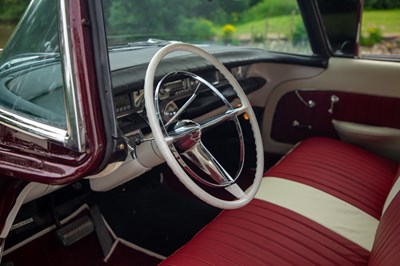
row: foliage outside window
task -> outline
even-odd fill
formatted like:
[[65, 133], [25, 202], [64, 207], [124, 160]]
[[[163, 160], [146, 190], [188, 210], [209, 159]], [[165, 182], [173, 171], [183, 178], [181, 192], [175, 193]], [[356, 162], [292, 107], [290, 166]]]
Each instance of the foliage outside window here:
[[361, 42], [361, 55], [368, 56], [391, 58], [400, 58], [400, 0], [366, 0], [364, 4], [364, 9], [362, 22], [360, 44]]
[[103, 0], [109, 46], [114, 46], [132, 44], [150, 39], [158, 39], [172, 41], [180, 41], [201, 44], [210, 44], [248, 46], [256, 47], [268, 50], [294, 53], [311, 54], [308, 38], [299, 12], [296, 0], [194, 0], [190, 1], [182, 0], [172, 0], [168, 1], [158, 0], [149, 0], [145, 1], [135, 0], [130, 1], [118, 0]]

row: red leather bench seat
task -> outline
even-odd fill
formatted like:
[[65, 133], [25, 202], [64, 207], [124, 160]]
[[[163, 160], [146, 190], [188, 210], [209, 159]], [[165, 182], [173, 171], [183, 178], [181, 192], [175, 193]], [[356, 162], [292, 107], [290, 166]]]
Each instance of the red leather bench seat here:
[[266, 265], [270, 264], [277, 265], [307, 265], [311, 264], [326, 265], [334, 262], [339, 265], [366, 264], [369, 256], [369, 252], [323, 227], [293, 212], [264, 201], [255, 200], [239, 210], [225, 211], [203, 230], [191, 241], [161, 265]]
[[263, 176], [272, 176], [291, 180], [317, 188], [345, 201], [361, 209], [376, 218], [380, 218], [382, 209], [387, 196], [392, 186], [398, 166], [396, 162], [381, 157], [351, 145], [333, 139], [323, 138], [313, 138], [304, 141], [291, 152], [279, 163], [266, 172]]
[[[370, 262], [380, 266], [384, 262], [392, 265], [400, 262], [400, 193], [394, 194], [394, 198], [383, 214], [385, 201], [397, 177], [400, 173], [399, 164], [382, 158], [360, 149], [336, 140], [321, 138], [305, 140], [267, 173], [256, 199], [242, 209], [224, 211], [184, 246], [164, 261], [162, 265], [308, 265], [366, 265]], [[361, 225], [355, 237], [351, 236], [352, 228], [346, 230], [347, 222]], [[310, 203], [310, 208], [303, 206], [301, 201], [303, 197]], [[332, 222], [324, 216], [324, 211], [331, 212]], [[345, 210], [336, 216], [332, 210]], [[371, 239], [370, 244], [365, 244], [365, 239]], [[280, 204], [280, 197], [285, 200]], [[315, 195], [324, 198], [319, 200]], [[346, 214], [350, 217], [347, 221]], [[367, 229], [363, 230], [365, 224]], [[262, 196], [263, 192], [267, 197]]]
[[400, 265], [400, 193], [397, 193], [397, 195], [388, 207], [380, 222], [376, 233], [374, 245], [371, 254], [369, 261], [369, 265]]

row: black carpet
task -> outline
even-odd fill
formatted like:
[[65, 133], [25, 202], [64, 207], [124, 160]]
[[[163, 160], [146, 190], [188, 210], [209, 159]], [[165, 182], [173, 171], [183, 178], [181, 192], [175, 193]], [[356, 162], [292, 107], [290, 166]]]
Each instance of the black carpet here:
[[97, 204], [101, 212], [116, 234], [117, 236], [157, 253], [166, 256], [171, 254], [189, 240], [205, 225], [217, 215], [221, 211], [204, 203], [188, 193], [184, 193], [171, 189], [165, 184], [160, 183], [160, 170], [156, 169], [111, 191], [95, 193], [92, 198], [93, 204]]

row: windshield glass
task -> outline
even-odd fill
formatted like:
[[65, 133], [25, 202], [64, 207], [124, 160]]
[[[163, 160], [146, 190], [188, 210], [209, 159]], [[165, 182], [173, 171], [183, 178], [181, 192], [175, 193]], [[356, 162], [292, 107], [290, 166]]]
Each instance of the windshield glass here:
[[66, 119], [64, 97], [64, 89], [59, 48], [58, 29], [57, 2], [53, 0], [33, 0], [30, 4], [7, 45], [0, 58], [0, 109], [21, 116], [49, 125], [64, 129], [66, 128]]
[[116, 49], [130, 47], [163, 46], [172, 41], [179, 41], [200, 44], [211, 44], [237, 46], [250, 46], [268, 50], [306, 54], [312, 54], [307, 36], [299, 11], [296, 0], [190, 0], [172, 0], [168, 1], [158, 0], [103, 0], [103, 5], [107, 31], [109, 48]]
[[2, 65], [4, 70], [4, 63], [19, 64], [25, 61], [25, 58], [28, 61], [38, 59], [44, 59], [47, 57], [54, 57], [59, 55], [58, 37], [57, 30], [57, 6], [55, 1], [47, 0], [36, 0], [32, 1], [20, 23], [18, 25], [14, 33], [0, 57], [0, 74]]

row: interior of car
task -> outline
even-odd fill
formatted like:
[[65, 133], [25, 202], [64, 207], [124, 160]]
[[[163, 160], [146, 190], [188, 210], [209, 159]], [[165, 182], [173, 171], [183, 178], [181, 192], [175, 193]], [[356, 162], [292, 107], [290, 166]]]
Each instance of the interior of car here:
[[[362, 55], [360, 41], [363, 0], [326, 1], [312, 0], [285, 1], [289, 31], [275, 34], [273, 15], [262, 24], [263, 36], [246, 24], [262, 1], [203, 0], [189, 1], [134, 1], [32, 0], [0, 58], [0, 266], [37, 264], [44, 265], [372, 265], [397, 265], [400, 260], [400, 56]], [[211, 24], [222, 25], [229, 20], [243, 22], [249, 31], [240, 34], [241, 27], [226, 24], [222, 33], [205, 35]]]

